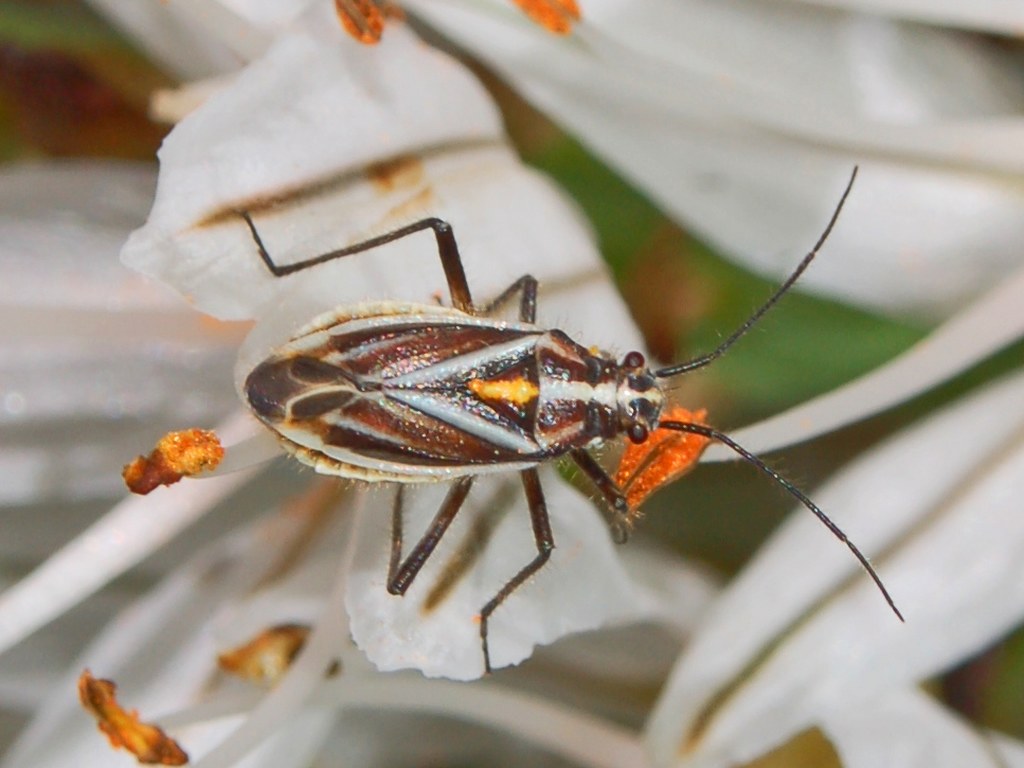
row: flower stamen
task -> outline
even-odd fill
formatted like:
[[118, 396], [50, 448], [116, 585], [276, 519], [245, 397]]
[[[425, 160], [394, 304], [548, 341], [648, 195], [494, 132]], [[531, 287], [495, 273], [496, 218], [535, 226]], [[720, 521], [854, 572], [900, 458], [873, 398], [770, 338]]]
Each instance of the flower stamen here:
[[513, 0], [523, 11], [531, 19], [551, 32], [560, 35], [568, 35], [572, 30], [572, 25], [581, 19], [580, 11], [576, 0]]
[[161, 438], [149, 456], [139, 456], [124, 467], [122, 475], [128, 488], [136, 494], [145, 495], [158, 487], [174, 484], [183, 478], [216, 468], [224, 456], [224, 450], [217, 435], [212, 431], [194, 428], [181, 431], [171, 432]]
[[[625, 493], [630, 509], [629, 519], [623, 522], [630, 527], [639, 516], [638, 508], [647, 497], [662, 487], [673, 482], [693, 468], [710, 441], [704, 436], [664, 429], [656, 429], [649, 436], [647, 440], [639, 444], [628, 443], [616, 471], [614, 479], [618, 487]], [[666, 420], [701, 424], [705, 424], [706, 410], [689, 411], [679, 406], [671, 406], [663, 416]]]
[[189, 758], [175, 740], [166, 735], [161, 728], [141, 721], [136, 710], [126, 710], [116, 701], [116, 686], [111, 680], [95, 679], [87, 668], [82, 673], [78, 682], [79, 697], [84, 708], [97, 719], [99, 728], [107, 737], [114, 748], [123, 748], [135, 755], [140, 763], [177, 766], [188, 764]]
[[344, 29], [359, 42], [370, 45], [378, 43], [382, 36], [386, 18], [402, 18], [402, 11], [395, 5], [387, 1], [371, 0], [335, 0], [336, 13]]
[[289, 668], [294, 659], [306, 643], [310, 630], [309, 625], [291, 624], [282, 624], [265, 629], [247, 642], [218, 656], [218, 666], [225, 672], [259, 684], [275, 684]]
[[[345, 31], [362, 44], [372, 45], [380, 42], [387, 19], [404, 19], [404, 13], [397, 5], [386, 0], [335, 0], [336, 13]], [[512, 0], [530, 19], [554, 34], [567, 35], [572, 31], [573, 24], [582, 19], [577, 0]]]

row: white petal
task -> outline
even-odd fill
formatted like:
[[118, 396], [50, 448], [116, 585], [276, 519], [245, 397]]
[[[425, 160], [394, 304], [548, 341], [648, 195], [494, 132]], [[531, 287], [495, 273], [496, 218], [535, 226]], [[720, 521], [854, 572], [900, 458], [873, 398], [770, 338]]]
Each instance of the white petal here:
[[151, 198], [154, 177], [150, 167], [121, 163], [54, 163], [11, 167], [0, 174], [0, 254], [5, 274], [0, 290], [0, 324], [18, 331], [0, 339], [0, 502], [10, 505], [57, 498], [113, 497], [122, 493], [119, 477], [124, 461], [139, 451], [143, 421], [152, 435], [189, 423], [213, 423], [235, 401], [226, 375], [229, 363], [225, 351], [232, 350], [242, 333], [190, 311], [171, 291], [122, 267], [116, 256], [129, 232], [142, 221]]
[[[904, 402], [962, 372], [1024, 335], [1024, 268], [994, 288], [968, 308], [953, 317], [912, 348], [888, 363], [841, 387], [750, 427], [735, 432], [732, 437], [754, 453], [767, 452], [791, 444], [802, 442], [863, 419]], [[737, 458], [736, 454], [723, 446], [713, 445], [701, 459], [707, 461]]]
[[[262, 597], [239, 602], [218, 617], [218, 624], [233, 634], [255, 621], [274, 620], [274, 614], [261, 610], [275, 600], [282, 610], [296, 598], [305, 603], [313, 595], [320, 595], [318, 631], [323, 641], [312, 639], [287, 678], [252, 711], [239, 729], [196, 763], [197, 767], [210, 768], [233, 765], [273, 732], [277, 743], [291, 736], [280, 731], [315, 682], [318, 689], [297, 720], [305, 722], [312, 711], [341, 710], [348, 720], [350, 710], [369, 709], [377, 720], [385, 710], [403, 710], [437, 714], [460, 721], [459, 728], [465, 731], [465, 723], [480, 723], [596, 766], [641, 765], [636, 736], [620, 727], [574, 709], [519, 692], [506, 691], [495, 685], [474, 688], [423, 679], [419, 676], [379, 675], [346, 650], [340, 592], [325, 603], [321, 600], [323, 585], [309, 581], [310, 575], [322, 582], [323, 565], [339, 566], [337, 534], [348, 518], [346, 514], [313, 542], [314, 551], [305, 553], [297, 571], [276, 582], [269, 590], [261, 589]], [[250, 704], [232, 708], [232, 700], [222, 696], [220, 702], [214, 701], [159, 718], [161, 723], [177, 732], [187, 729], [190, 734], [201, 721], [245, 712]], [[347, 753], [386, 753], [392, 741], [388, 736], [380, 745], [365, 737], [348, 744]], [[245, 757], [249, 766], [268, 764], [266, 754], [279, 754], [271, 743]], [[343, 674], [324, 681], [321, 672], [329, 659], [341, 655]], [[318, 733], [311, 743], [302, 743], [302, 750], [315, 749]], [[285, 765], [298, 765], [293, 755], [287, 755]], [[362, 544], [355, 540], [347, 546], [348, 553]], [[353, 504], [351, 494], [342, 504], [347, 508]], [[366, 513], [381, 513], [380, 509], [367, 508]], [[292, 594], [306, 589], [311, 595]]]
[[775, 4], [672, 2], [595, 3], [586, 12], [596, 30], [586, 27], [570, 40], [553, 39], [527, 24], [511, 24], [489, 4], [411, 1], [409, 6], [486, 61], [536, 104], [556, 118], [684, 224], [728, 254], [761, 270], [784, 274], [826, 221], [835, 191], [856, 162], [862, 165], [862, 176], [848, 210], [821, 260], [804, 280], [804, 285], [878, 308], [945, 313], [992, 284], [1017, 261], [1014, 249], [1022, 234], [1024, 195], [1003, 176], [1021, 172], [1024, 123], [1017, 117], [1022, 91], [1010, 60], [979, 42], [916, 26], [901, 27], [830, 12]]
[[570, 635], [549, 646], [537, 649], [529, 661], [513, 669], [503, 670], [499, 679], [518, 690], [535, 692], [553, 703], [567, 704], [621, 723], [643, 722], [650, 704], [641, 698], [622, 695], [625, 690], [660, 689], [682, 647], [700, 622], [720, 590], [719, 582], [699, 565], [680, 560], [678, 554], [659, 551], [641, 540], [634, 539], [617, 551], [631, 577], [656, 596], [657, 615], [636, 623], [604, 627], [599, 630]]
[[887, 768], [1003, 768], [1004, 764], [993, 753], [993, 748], [984, 734], [951, 713], [921, 691], [914, 689], [895, 690], [863, 706], [846, 708], [823, 721], [822, 727], [839, 754], [844, 768], [876, 768], [883, 765]]
[[[165, 723], [170, 734], [181, 739], [193, 758], [215, 745], [229, 733], [232, 723], [195, 724], [185, 728], [181, 718], [163, 716], [173, 708], [195, 708], [197, 700], [222, 686], [213, 684], [216, 654], [227, 647], [217, 630], [233, 608], [235, 624], [244, 625], [252, 618], [246, 614], [247, 602], [253, 591], [277, 584], [283, 574], [318, 591], [321, 607], [333, 573], [319, 583], [301, 573], [311, 561], [294, 562], [294, 554], [304, 546], [317, 510], [293, 508], [289, 515], [276, 514], [218, 540], [200, 550], [155, 589], [117, 616], [53, 687], [31, 724], [8, 754], [4, 766], [17, 766], [122, 765], [126, 759], [113, 751], [88, 717], [84, 716], [74, 694], [76, 676], [87, 666], [98, 676], [111, 676], [119, 685], [122, 702], [139, 709], [145, 718]], [[336, 531], [329, 526], [320, 530], [328, 544], [337, 545]], [[286, 739], [292, 734], [283, 728], [277, 738]], [[312, 714], [306, 725], [324, 721]], [[331, 565], [338, 568], [336, 552]], [[315, 750], [314, 739], [306, 747]]]
[[336, 24], [313, 13], [302, 28], [281, 38], [269, 53], [177, 126], [163, 147], [159, 192], [148, 224], [134, 234], [122, 254], [127, 263], [171, 283], [207, 312], [223, 317], [258, 317], [261, 322], [241, 353], [236, 375], [240, 381], [270, 350], [323, 310], [372, 298], [431, 302], [447, 293], [431, 231], [284, 278], [274, 278], [260, 259], [252, 236], [237, 210], [251, 210], [259, 235], [277, 264], [287, 264], [368, 239], [424, 217], [437, 216], [452, 223], [472, 290], [481, 302], [527, 272], [542, 282], [541, 319], [565, 320], [603, 343], [633, 348], [639, 337], [607, 280], [588, 231], [575, 209], [543, 178], [523, 166], [504, 142], [494, 106], [468, 73], [396, 25], [379, 48], [367, 49], [346, 38]]
[[38, 354], [50, 353], [49, 359], [40, 359], [34, 352], [22, 355], [5, 349], [7, 359], [0, 361], [0, 381], [5, 389], [0, 409], [0, 504], [18, 505], [63, 499], [116, 498], [122, 494], [121, 467], [159, 434], [190, 424], [211, 425], [236, 402], [230, 383], [230, 371], [223, 351], [199, 350], [156, 340], [137, 345], [126, 345], [119, 350], [78, 348], [58, 350], [41, 343]]
[[866, 553], [883, 553], [875, 559], [879, 572], [906, 616], [906, 625], [894, 620], [873, 585], [842, 549], [826, 544], [828, 533], [802, 508], [730, 586], [677, 667], [652, 719], [650, 737], [660, 765], [672, 763], [681, 750], [708, 757], [750, 759], [838, 706], [868, 705], [872, 696], [938, 672], [1012, 628], [1024, 615], [1024, 527], [1018, 514], [1024, 468], [1022, 443], [1024, 378], [1019, 375], [989, 388], [873, 450], [815, 496], [820, 504]]
[[549, 702], [545, 699], [487, 683], [468, 685], [447, 681], [426, 681], [413, 677], [391, 675], [353, 681], [341, 679], [324, 684], [316, 703], [363, 707], [372, 711], [411, 710], [434, 714], [472, 724], [480, 724], [543, 747], [546, 751], [566, 758], [574, 764], [596, 768], [640, 768], [647, 763], [634, 734], [624, 727], [573, 709]]
[[633, 580], [644, 587], [656, 596], [660, 615], [659, 620], [672, 628], [678, 633], [687, 635], [696, 629], [706, 610], [713, 604], [721, 588], [721, 579], [710, 573], [706, 566], [681, 560], [677, 554], [659, 550], [642, 541], [628, 543], [619, 549], [619, 556]]
[[959, 26], [1009, 35], [1024, 27], [1024, 8], [1015, 3], [1004, 0], [977, 0], [968, 4], [956, 0], [797, 0], [813, 5], [845, 9], [950, 26]]
[[1010, 737], [1000, 733], [991, 733], [989, 734], [993, 747], [997, 752], [1007, 768], [1021, 768], [1024, 764], [1024, 742]]
[[[481, 609], [537, 552], [519, 478], [480, 478], [441, 543], [404, 596], [389, 595], [386, 588], [390, 534], [390, 507], [393, 490], [377, 491], [365, 517], [359, 522], [357, 552], [346, 598], [354, 640], [380, 670], [392, 670], [413, 667], [428, 675], [464, 680], [478, 678], [484, 673], [478, 617]], [[656, 601], [632, 582], [615, 555], [606, 526], [594, 506], [547, 470], [541, 475], [556, 548], [548, 563], [495, 610], [489, 625], [489, 643], [493, 668], [516, 664], [530, 655], [535, 645], [550, 643], [566, 634], [656, 615]], [[443, 486], [423, 486], [406, 495], [404, 558], [432, 519], [447, 489]], [[473, 554], [480, 527], [489, 523], [496, 526], [483, 549], [460, 574], [457, 558]], [[453, 573], [458, 575], [453, 585], [442, 586]]]
[[[580, 720], [549, 720], [551, 738], [526, 741], [520, 734], [463, 719], [440, 717], [429, 712], [385, 711], [374, 703], [362, 708], [354, 707], [339, 719], [323, 749], [324, 762], [340, 754], [345, 755], [345, 768], [422, 768], [424, 754], [429, 754], [436, 765], [486, 765], [496, 768], [512, 768], [529, 765], [565, 765], [590, 766], [607, 765], [611, 768], [627, 768], [644, 765], [642, 753], [633, 740], [632, 749], [624, 749], [605, 736], [607, 728], [595, 729], [580, 726]], [[402, 691], [395, 690], [395, 704], [400, 706]], [[566, 760], [552, 758], [552, 754], [566, 753]], [[494, 709], [511, 709], [501, 700]], [[588, 745], [590, 749], [574, 749], [578, 744]], [[588, 760], [593, 755], [598, 755], [598, 760]], [[566, 734], [572, 734], [572, 740], [566, 739]], [[473, 696], [473, 705], [479, 701]], [[513, 714], [520, 715], [517, 707]]]
[[[599, 260], [588, 231], [560, 193], [543, 178], [525, 168], [506, 146], [494, 146], [472, 150], [466, 149], [424, 163], [425, 180], [399, 196], [421, 197], [424, 191], [436, 200], [421, 208], [416, 202], [413, 215], [401, 214], [408, 220], [434, 214], [452, 223], [473, 296], [482, 303], [525, 274], [532, 274], [541, 281], [538, 303], [539, 325], [560, 327], [586, 344], [595, 343], [628, 350], [641, 344], [638, 332]], [[324, 265], [266, 287], [276, 292], [275, 304], [261, 308], [257, 326], [243, 345], [236, 368], [236, 383], [240, 384], [256, 364], [321, 311], [370, 299], [408, 300], [431, 303], [438, 294], [449, 300], [433, 236], [424, 232], [352, 258]], [[389, 212], [375, 213], [377, 202], [368, 205], [348, 223], [333, 219], [333, 230], [326, 232], [318, 222], [325, 222], [326, 210], [308, 201], [294, 214], [306, 223], [296, 231], [311, 233], [321, 226], [321, 245], [304, 251], [308, 254], [324, 253], [333, 247], [366, 238], [365, 221], [375, 222], [373, 234], [385, 232], [405, 221], [389, 222]], [[286, 242], [295, 222], [270, 222], [266, 236]], [[331, 209], [341, 205], [341, 199], [335, 196], [323, 199]], [[354, 227], [358, 233], [338, 238], [342, 228]], [[265, 283], [246, 293], [245, 300], [253, 298]], [[354, 188], [343, 197], [362, 195], [365, 190]], [[409, 206], [387, 197], [386, 206]], [[358, 205], [348, 201], [343, 207], [356, 212]], [[246, 254], [249, 266], [255, 263], [251, 251]]]
[[[346, 644], [349, 628], [344, 608], [346, 582], [344, 576], [351, 566], [354, 538], [350, 534], [347, 547], [337, 558], [337, 576], [323, 603], [321, 612], [301, 652], [291, 665], [287, 675], [262, 699], [237, 728], [194, 763], [195, 768], [225, 768], [234, 765], [262, 743], [277, 727], [286, 723], [297, 713], [323, 679], [332, 662], [339, 659]], [[358, 515], [366, 501], [365, 488], [355, 494], [354, 510]], [[350, 518], [342, 521], [345, 528], [350, 529]], [[342, 661], [342, 667], [351, 666]]]
[[[155, 205], [147, 225], [133, 235], [122, 255], [129, 264], [170, 282], [205, 310], [222, 317], [246, 317], [298, 282], [312, 290], [315, 281], [300, 277], [276, 281], [261, 262], [245, 223], [234, 211], [250, 208], [271, 253], [283, 264], [393, 229], [395, 220], [407, 221], [430, 213], [431, 179], [418, 164], [402, 174], [368, 167], [421, 152], [448, 155], [451, 148], [479, 148], [500, 138], [496, 112], [478, 85], [450, 59], [424, 46], [399, 26], [380, 46], [369, 49], [346, 37], [336, 21], [317, 17], [304, 30], [280, 37], [266, 55], [240, 73], [231, 86], [210, 99], [176, 127], [161, 149], [162, 168]], [[293, 198], [263, 216], [256, 206], [290, 194]], [[315, 270], [320, 283], [331, 282], [335, 275]], [[224, 222], [203, 224], [205, 218], [225, 214]], [[403, 206], [412, 212], [408, 217], [391, 209]], [[426, 234], [424, 259], [433, 250]]]
[[[0, 656], [0, 711], [19, 713], [23, 717], [27, 717], [46, 703], [49, 693], [65, 682], [66, 671], [80, 655], [82, 650], [103, 627], [114, 613], [139, 596], [133, 585], [119, 585], [102, 592], [73, 609], [33, 636], [30, 642], [24, 642]], [[10, 582], [2, 584], [5, 589]]]
[[[126, 499], [19, 582], [0, 594], [0, 651], [10, 647], [146, 557], [209, 510], [219, 501], [251, 477], [254, 471], [248, 470], [215, 479], [188, 481], [171, 489], [159, 489], [148, 497], [133, 496]], [[217, 430], [229, 442], [237, 431], [248, 428], [248, 417], [236, 418], [233, 423], [226, 423]]]
[[87, 0], [93, 8], [103, 14], [145, 49], [150, 56], [183, 79], [199, 79], [232, 71], [237, 68], [239, 59], [248, 60], [258, 56], [269, 42], [268, 36], [250, 19], [217, 0], [177, 0], [173, 3], [141, 3], [130, 0]]
[[[180, 571], [109, 625], [79, 660], [63, 673], [63, 680], [52, 689], [36, 717], [7, 756], [6, 766], [61, 766], [73, 761], [93, 765], [119, 764], [124, 758], [116, 755], [104, 738], [97, 733], [95, 723], [83, 713], [75, 695], [75, 680], [83, 668], [89, 667], [97, 676], [110, 676], [119, 684], [122, 699], [147, 717], [186, 701], [208, 680], [214, 650], [205, 638], [205, 653], [196, 651], [197, 636], [202, 637], [199, 620], [222, 595], [222, 590], [200, 587], [225, 561], [208, 553], [191, 566]], [[173, 663], [173, 673], [165, 666]]]
[[221, 90], [234, 80], [235, 73], [190, 82], [176, 88], [159, 89], [151, 94], [149, 106], [149, 117], [155, 121], [173, 125], [179, 122], [205, 102], [210, 96]]

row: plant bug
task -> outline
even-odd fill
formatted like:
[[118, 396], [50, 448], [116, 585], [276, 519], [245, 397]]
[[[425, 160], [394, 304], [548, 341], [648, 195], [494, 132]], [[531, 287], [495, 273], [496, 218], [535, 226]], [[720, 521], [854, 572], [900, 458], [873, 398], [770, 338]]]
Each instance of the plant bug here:
[[[827, 225], [810, 252], [767, 301], [713, 351], [686, 362], [651, 370], [640, 352], [630, 351], [620, 360], [577, 344], [561, 331], [536, 326], [537, 281], [529, 274], [519, 278], [488, 304], [474, 303], [451, 226], [438, 218], [427, 218], [358, 244], [284, 266], [274, 263], [249, 212], [239, 211], [268, 270], [278, 279], [427, 230], [434, 234], [453, 307], [383, 301], [338, 308], [313, 320], [249, 373], [243, 388], [254, 415], [277, 434], [286, 451], [321, 472], [364, 481], [398, 483], [392, 517], [392, 550], [386, 588], [393, 594], [403, 596], [460, 510], [478, 474], [519, 471], [526, 496], [537, 553], [480, 610], [480, 631], [485, 670], [490, 672], [487, 621], [504, 600], [547, 563], [554, 543], [537, 467], [543, 461], [568, 456], [588, 477], [610, 509], [617, 539], [624, 540], [635, 515], [625, 493], [589, 452], [604, 442], [622, 436], [643, 445], [655, 430], [672, 430], [723, 443], [798, 499], [852, 551], [899, 618], [898, 609], [868, 560], [819, 507], [789, 481], [723, 433], [698, 421], [664, 419], [665, 399], [661, 382], [708, 365], [726, 352], [789, 290], [815, 257], [832, 230], [856, 178], [856, 167]], [[428, 530], [402, 559], [402, 491], [404, 484], [451, 480], [452, 485]], [[494, 319], [496, 311], [518, 297], [519, 322]]]

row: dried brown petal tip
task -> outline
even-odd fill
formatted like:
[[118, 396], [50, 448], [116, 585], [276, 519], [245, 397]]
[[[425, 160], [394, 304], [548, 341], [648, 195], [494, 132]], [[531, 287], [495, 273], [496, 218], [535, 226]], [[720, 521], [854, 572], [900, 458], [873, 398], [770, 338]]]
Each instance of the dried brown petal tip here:
[[[641, 444], [628, 443], [615, 474], [615, 482], [625, 493], [631, 509], [636, 510], [647, 497], [660, 488], [674, 481], [694, 467], [710, 440], [704, 436], [664, 429], [657, 429]], [[665, 420], [705, 424], [706, 410], [692, 412], [678, 406], [672, 406], [662, 415]]]
[[306, 641], [311, 628], [305, 625], [285, 624], [268, 628], [246, 643], [219, 656], [218, 663], [221, 669], [244, 679], [261, 684], [273, 684], [286, 672]]
[[79, 697], [84, 708], [97, 719], [99, 728], [108, 738], [112, 747], [127, 749], [143, 764], [172, 765], [186, 765], [189, 760], [188, 756], [175, 741], [166, 735], [159, 727], [140, 721], [137, 712], [124, 710], [116, 700], [116, 686], [112, 681], [94, 678], [88, 670], [84, 670], [78, 681]]
[[571, 33], [573, 24], [581, 19], [580, 11], [576, 0], [513, 0], [533, 21], [555, 34], [564, 35]]
[[216, 434], [209, 430], [193, 429], [169, 433], [162, 438], [148, 457], [139, 456], [123, 468], [123, 477], [129, 489], [134, 493], [145, 495], [160, 486], [173, 484], [183, 478], [216, 468], [223, 458], [224, 450]]

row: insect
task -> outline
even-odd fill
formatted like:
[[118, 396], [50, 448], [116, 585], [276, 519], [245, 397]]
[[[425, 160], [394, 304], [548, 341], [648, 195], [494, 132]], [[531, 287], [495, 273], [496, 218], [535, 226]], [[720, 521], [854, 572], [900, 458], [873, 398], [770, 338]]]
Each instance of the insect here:
[[[644, 444], [655, 429], [688, 433], [723, 443], [778, 484], [810, 510], [853, 552], [899, 617], [895, 604], [865, 556], [806, 494], [722, 432], [701, 423], [663, 418], [665, 381], [707, 365], [725, 353], [786, 293], [815, 257], [832, 230], [856, 178], [856, 168], [822, 235], [790, 276], [760, 308], [713, 351], [685, 362], [651, 370], [641, 352], [630, 351], [620, 359], [577, 343], [561, 331], [535, 325], [538, 281], [525, 274], [489, 303], [474, 303], [450, 224], [431, 217], [358, 244], [283, 266], [273, 262], [249, 213], [239, 211], [268, 270], [278, 279], [427, 230], [434, 234], [453, 306], [382, 302], [340, 307], [312, 321], [250, 372], [243, 386], [250, 408], [296, 458], [322, 472], [366, 481], [399, 483], [392, 518], [392, 549], [386, 586], [391, 594], [404, 595], [460, 510], [478, 474], [515, 471], [521, 475], [537, 552], [480, 610], [480, 632], [485, 670], [490, 672], [487, 621], [504, 600], [546, 564], [555, 546], [537, 466], [548, 460], [568, 456], [588, 477], [611, 511], [614, 531], [624, 540], [631, 519], [628, 498], [589, 451], [621, 435], [636, 444]], [[451, 480], [451, 487], [423, 538], [402, 558], [402, 490], [404, 484]], [[495, 319], [495, 312], [518, 298], [518, 323]]]

